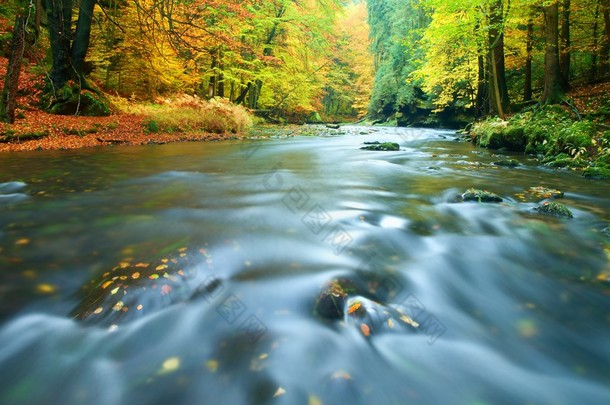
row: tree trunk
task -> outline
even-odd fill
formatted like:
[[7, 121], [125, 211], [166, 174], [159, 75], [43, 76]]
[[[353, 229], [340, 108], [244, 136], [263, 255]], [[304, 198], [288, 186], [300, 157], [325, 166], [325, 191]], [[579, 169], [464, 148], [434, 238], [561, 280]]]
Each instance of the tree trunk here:
[[50, 76], [51, 83], [54, 91], [64, 86], [71, 77], [70, 51], [71, 35], [72, 0], [46, 0], [46, 8], [51, 51], [52, 55], [52, 66]]
[[560, 63], [560, 68], [564, 89], [569, 88], [571, 57], [570, 48], [571, 44], [570, 33], [570, 14], [571, 0], [563, 0], [563, 5], [561, 27], [561, 32], [560, 36], [561, 40]]
[[600, 51], [600, 65], [601, 75], [605, 77], [608, 75], [609, 71], [609, 60], [608, 60], [610, 52], [610, 0], [602, 0], [603, 13], [604, 25], [604, 32], [602, 45]]
[[544, 89], [541, 102], [547, 104], [557, 103], [561, 101], [565, 93], [562, 81], [559, 62], [559, 39], [558, 16], [558, 4], [555, 3], [546, 7], [544, 12], [545, 20], [546, 47], [545, 52], [544, 85]]
[[524, 84], [524, 89], [523, 102], [532, 101], [532, 62], [533, 40], [533, 34], [534, 26], [532, 21], [530, 20], [527, 25], [526, 53], [525, 68], [524, 77], [525, 75]]
[[[596, 81], [598, 74], [598, 35], [599, 25], [598, 25], [600, 6], [600, 0], [596, 4], [594, 15], [593, 32], [592, 34], [593, 46], [592, 45], [593, 51], [591, 57], [591, 64], [589, 70], [589, 82], [593, 83]], [[599, 68], [602, 70], [603, 66]]]
[[503, 4], [501, 0], [497, 0], [491, 5], [490, 12], [489, 49], [489, 66], [488, 73], [491, 73], [489, 86], [491, 107], [503, 120], [509, 109], [509, 99], [505, 71], [504, 36], [502, 27], [503, 23]]
[[479, 55], [478, 60], [478, 78], [476, 98], [475, 105], [476, 110], [475, 113], [475, 118], [479, 118], [488, 115], [489, 111], [489, 103], [487, 102], [487, 98], [489, 93], [487, 80], [486, 76], [485, 65], [485, 59], [483, 55]]
[[77, 24], [71, 51], [71, 60], [73, 71], [75, 78], [78, 78], [82, 88], [84, 83], [84, 75], [83, 70], [86, 54], [89, 47], [90, 41], [91, 26], [94, 7], [96, 3], [96, 0], [81, 0], [79, 11]]
[[0, 120], [10, 123], [14, 123], [15, 117], [15, 111], [17, 103], [17, 94], [22, 60], [25, 49], [25, 18], [22, 16], [17, 16], [15, 20], [12, 43], [9, 61], [2, 97], [0, 101]]

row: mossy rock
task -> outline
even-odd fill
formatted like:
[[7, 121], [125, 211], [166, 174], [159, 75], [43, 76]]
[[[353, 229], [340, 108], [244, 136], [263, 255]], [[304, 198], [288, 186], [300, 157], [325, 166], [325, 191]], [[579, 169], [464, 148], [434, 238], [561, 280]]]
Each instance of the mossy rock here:
[[54, 92], [56, 93], [49, 92], [42, 96], [41, 102], [45, 105], [49, 113], [60, 115], [71, 115], [92, 116], [109, 116], [111, 113], [109, 100], [101, 93], [97, 93], [87, 90], [81, 90], [75, 85], [67, 85]]
[[520, 165], [519, 161], [518, 161], [515, 159], [503, 159], [492, 163], [497, 166], [508, 167], [516, 167]]
[[592, 166], [594, 167], [589, 167], [584, 170], [583, 175], [586, 178], [597, 180], [609, 180], [610, 178], [610, 169], [606, 167], [602, 167]]
[[377, 141], [373, 142], [365, 142], [363, 143], [368, 146], [366, 146], [359, 148], [363, 150], [380, 151], [398, 151], [400, 148], [399, 144], [394, 142], [385, 142], [381, 143]]
[[472, 188], [464, 192], [461, 196], [462, 201], [472, 201], [486, 203], [498, 203], [503, 201], [503, 199], [495, 193], [484, 190], [481, 190]]
[[564, 218], [573, 218], [572, 212], [563, 204], [556, 202], [548, 202], [548, 201], [533, 209], [539, 213], [545, 215]]

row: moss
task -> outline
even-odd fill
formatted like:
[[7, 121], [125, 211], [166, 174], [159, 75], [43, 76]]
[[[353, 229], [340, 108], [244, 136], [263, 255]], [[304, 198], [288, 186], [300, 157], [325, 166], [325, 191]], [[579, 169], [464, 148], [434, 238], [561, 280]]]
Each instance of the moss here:
[[606, 167], [602, 167], [592, 166], [594, 167], [589, 167], [583, 171], [583, 176], [586, 178], [597, 180], [609, 180], [610, 178], [610, 168]]
[[373, 142], [365, 142], [363, 143], [368, 146], [366, 146], [359, 148], [363, 150], [382, 151], [397, 151], [401, 148], [400, 147], [398, 143], [390, 142], [385, 142], [381, 143], [377, 141]]
[[566, 218], [573, 218], [572, 212], [564, 205], [560, 203], [556, 202], [545, 202], [534, 209], [539, 213], [545, 215]]
[[144, 122], [143, 121], [144, 130], [149, 133], [156, 133], [160, 131], [160, 127], [158, 123], [154, 120], [148, 120]]
[[471, 188], [462, 194], [461, 197], [463, 201], [473, 201], [487, 203], [496, 203], [504, 201], [501, 197], [494, 193], [488, 191]]

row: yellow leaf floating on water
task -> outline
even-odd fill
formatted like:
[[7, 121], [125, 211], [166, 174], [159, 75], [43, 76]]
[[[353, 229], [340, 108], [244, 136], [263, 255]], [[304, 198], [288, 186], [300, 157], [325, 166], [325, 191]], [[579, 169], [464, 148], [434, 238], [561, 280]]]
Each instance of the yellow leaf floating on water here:
[[164, 263], [168, 263], [169, 259], [165, 258], [164, 258], [160, 260], [162, 261], [160, 262]]
[[117, 293], [119, 291], [120, 287], [117, 287], [112, 290], [111, 291], [111, 295], [113, 295]]
[[149, 267], [150, 264], [149, 263], [145, 263], [141, 262], [136, 264], [135, 263], [135, 267], [140, 268], [145, 268]]
[[361, 303], [359, 302], [357, 302], [355, 303], [349, 307], [348, 312], [350, 314], [354, 313], [356, 311], [361, 307]]
[[131, 277], [133, 278], [131, 279], [138, 279], [140, 277], [140, 273], [138, 272], [134, 272]]
[[182, 247], [178, 249], [179, 250], [177, 251], [182, 253], [187, 251], [187, 247]]
[[531, 319], [522, 319], [518, 321], [517, 326], [520, 335], [525, 338], [532, 338], [538, 334], [538, 328], [535, 322]]
[[103, 288], [101, 289], [105, 289], [114, 282], [113, 281], [113, 280], [109, 280], [111, 281], [107, 281], [103, 283], [101, 287]]
[[155, 269], [155, 270], [160, 271], [168, 268], [167, 264], [162, 264], [158, 266]]
[[23, 246], [28, 244], [32, 241], [30, 239], [26, 238], [21, 238], [15, 242], [16, 245]]
[[143, 309], [143, 305], [141, 304], [140, 304], [135, 308], [139, 311]]
[[371, 330], [370, 332], [370, 328], [367, 324], [363, 323], [360, 325], [360, 329], [363, 335], [367, 337], [370, 336]]
[[282, 387], [280, 385], [276, 391], [273, 396], [274, 398], [279, 397], [285, 394], [286, 392], [286, 390]]
[[395, 327], [394, 321], [392, 319], [388, 319], [387, 322], [388, 326], [392, 329], [396, 328]]
[[115, 311], [119, 311], [123, 308], [124, 304], [122, 301], [118, 301], [113, 307], [112, 309]]
[[404, 314], [403, 313], [400, 317], [400, 321], [401, 320], [405, 323], [410, 325], [416, 328], [419, 327], [419, 323], [415, 322], [413, 319], [408, 316]]
[[149, 276], [149, 279], [154, 280], [159, 278], [159, 275], [157, 274], [153, 274]]
[[51, 294], [55, 292], [56, 291], [56, 287], [50, 284], [43, 283], [36, 285], [36, 290], [38, 293], [47, 294]]
[[214, 373], [217, 371], [218, 367], [219, 364], [217, 360], [213, 359], [209, 359], [205, 364], [206, 368], [212, 373]]
[[161, 374], [165, 374], [170, 373], [175, 371], [180, 367], [181, 361], [179, 357], [175, 356], [173, 357], [167, 358], [163, 363], [158, 373]]
[[120, 263], [119, 262], [119, 267], [121, 268], [125, 268], [130, 266], [130, 263], [125, 261]]
[[103, 307], [100, 307], [96, 308], [93, 312], [93, 314], [101, 314], [99, 313], [103, 312]]
[[323, 405], [322, 401], [317, 397], [314, 395], [310, 395], [308, 399], [308, 405]]

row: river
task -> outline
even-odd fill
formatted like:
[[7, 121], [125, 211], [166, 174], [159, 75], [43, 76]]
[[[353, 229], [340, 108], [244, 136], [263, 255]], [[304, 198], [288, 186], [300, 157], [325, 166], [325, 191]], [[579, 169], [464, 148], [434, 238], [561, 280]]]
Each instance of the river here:
[[[293, 136], [287, 131], [272, 139], [0, 154], [0, 404], [381, 404], [607, 404], [610, 397], [610, 293], [609, 237], [602, 232], [610, 220], [610, 189], [607, 182], [585, 180], [576, 172], [544, 168], [526, 155], [509, 156], [456, 141], [451, 131], [386, 128], [348, 127], [315, 137]], [[560, 189], [574, 219], [543, 216], [534, 210], [545, 198], [530, 191], [539, 186]], [[504, 199], [500, 204], [457, 202], [456, 197], [471, 187], [493, 191]], [[320, 303], [329, 286], [346, 306], [325, 315]], [[361, 150], [364, 141], [398, 142], [399, 152]], [[508, 156], [520, 162], [514, 169], [492, 164]]]

